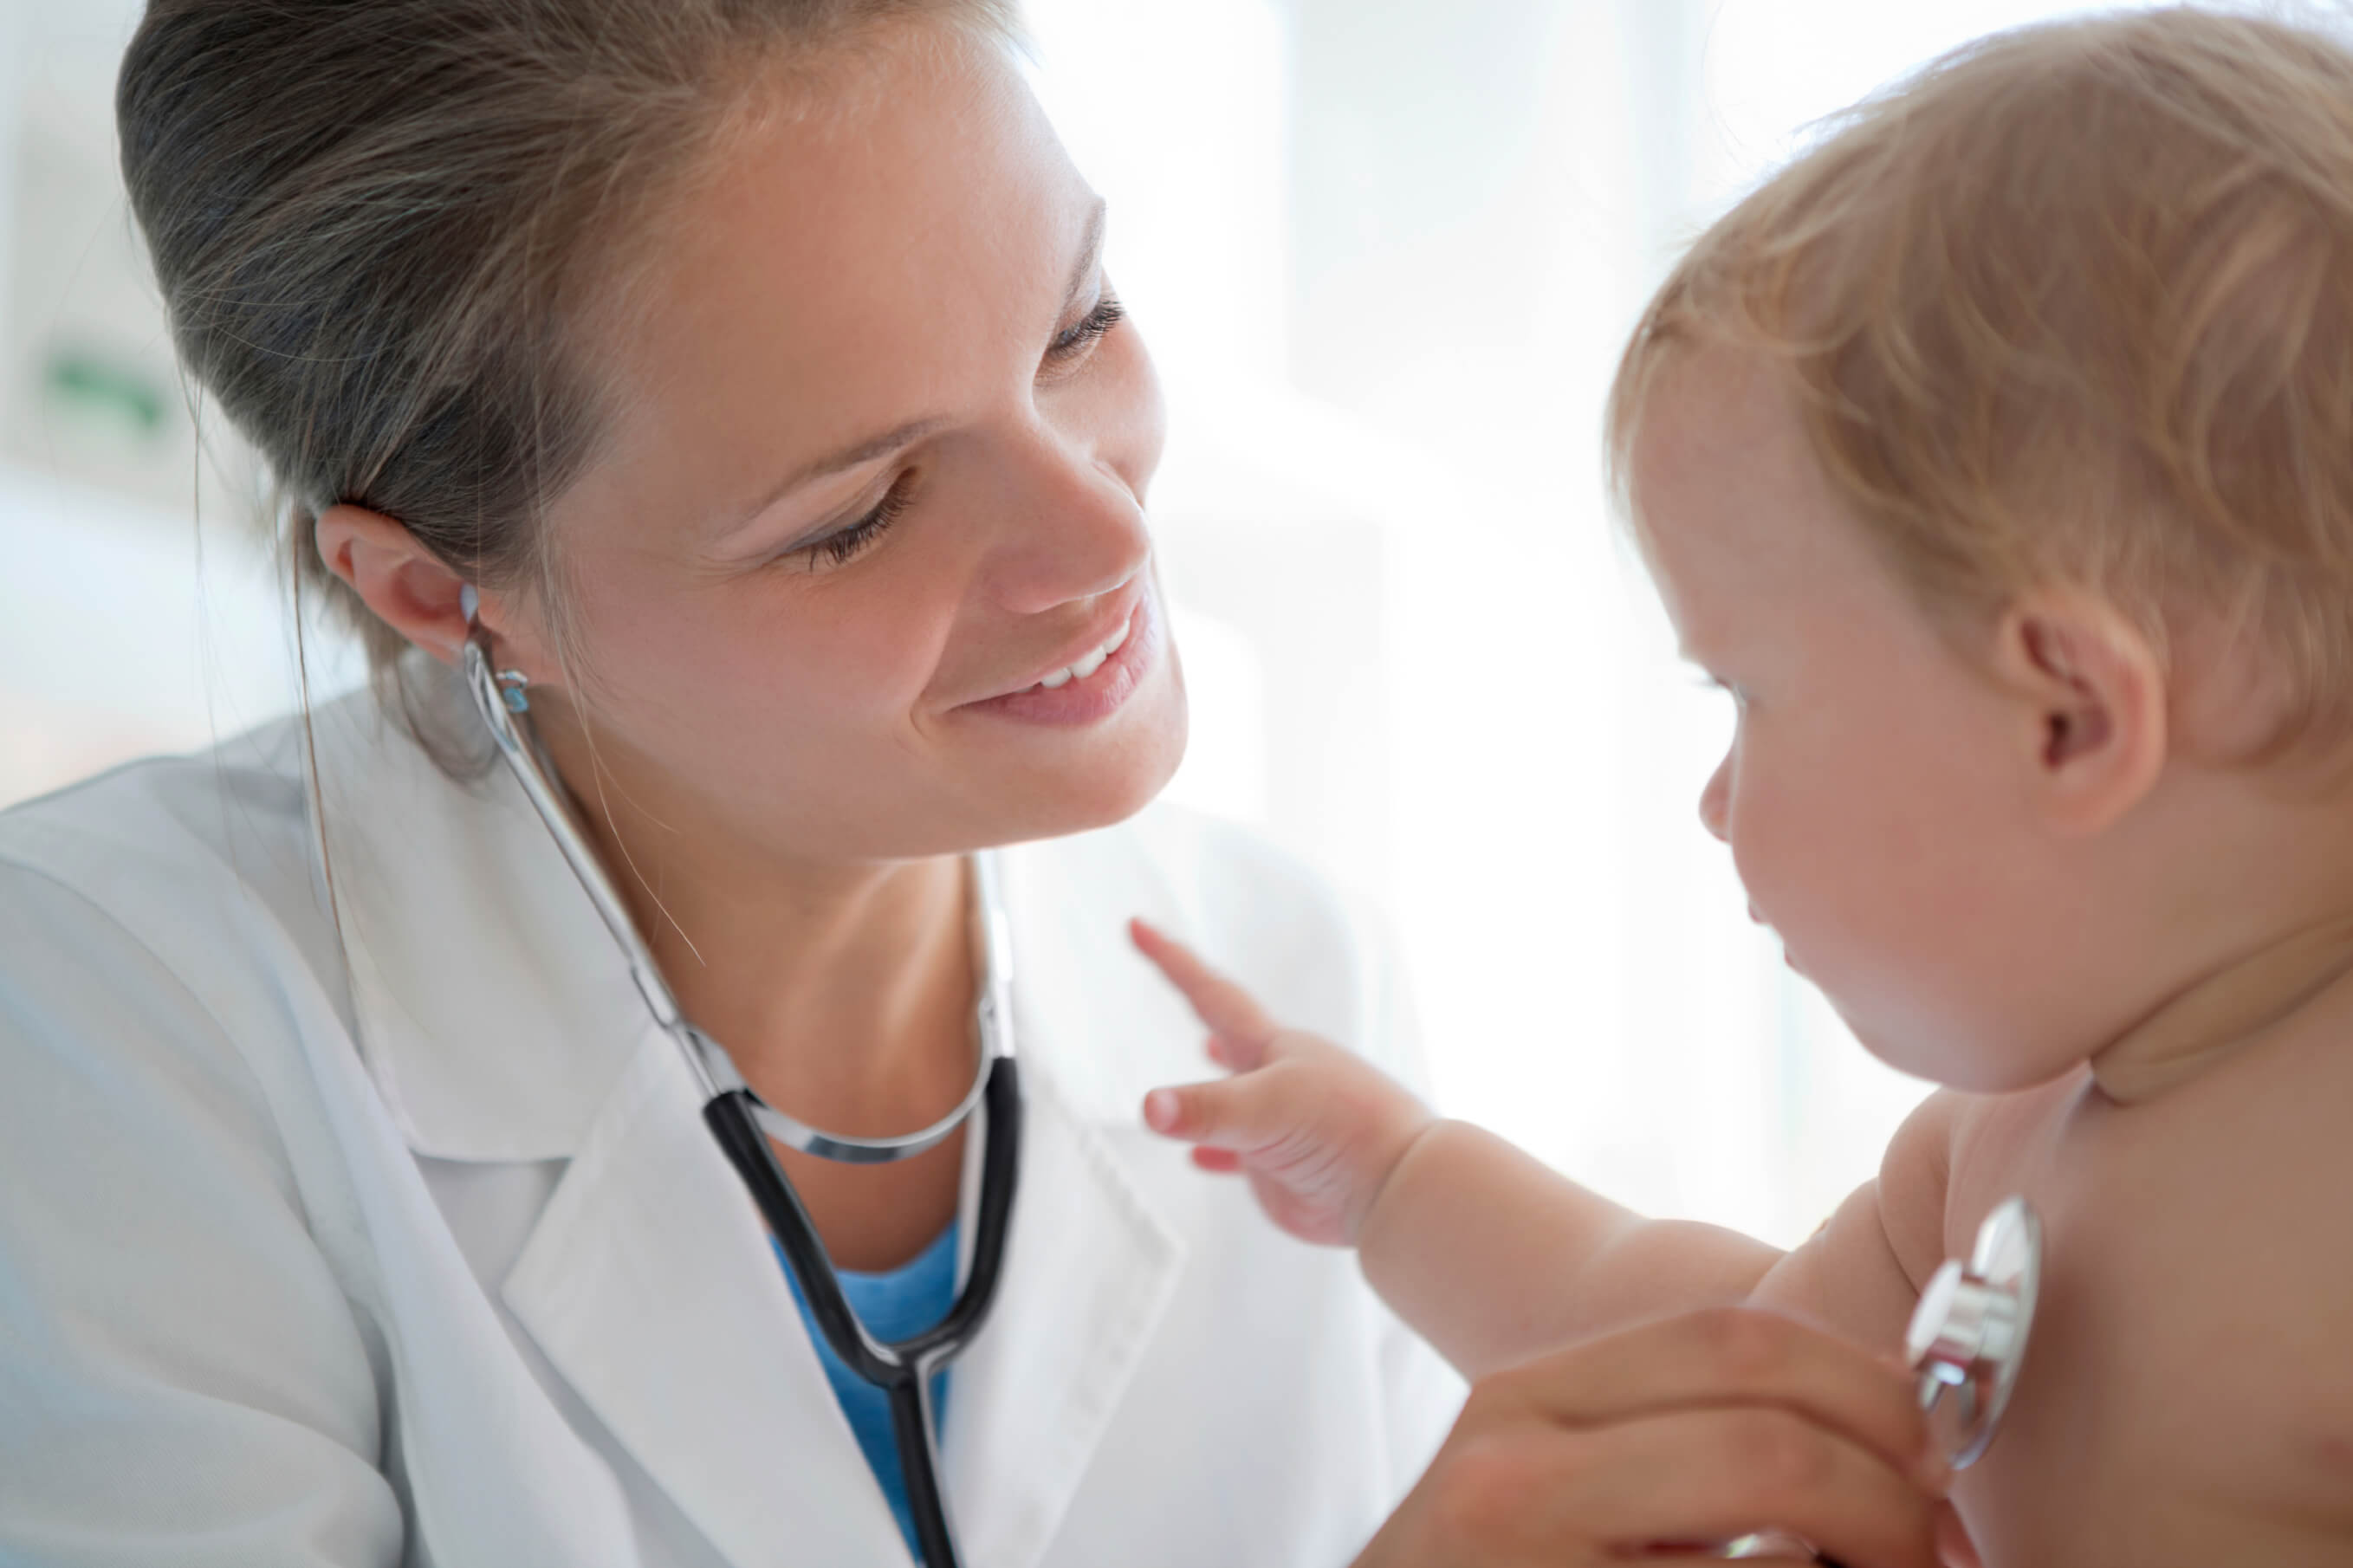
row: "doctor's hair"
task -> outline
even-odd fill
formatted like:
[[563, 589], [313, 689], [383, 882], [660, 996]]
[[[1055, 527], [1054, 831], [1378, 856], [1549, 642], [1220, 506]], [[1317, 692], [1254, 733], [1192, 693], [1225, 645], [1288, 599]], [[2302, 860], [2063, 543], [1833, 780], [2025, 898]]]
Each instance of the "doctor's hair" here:
[[259, 451], [271, 479], [270, 524], [300, 615], [306, 591], [362, 639], [380, 690], [429, 746], [398, 634], [376, 618], [317, 554], [315, 521], [329, 506], [346, 501], [391, 517], [467, 581], [525, 595], [541, 609], [560, 651], [570, 647], [562, 565], [541, 524], [546, 506], [582, 471], [598, 444], [612, 395], [596, 330], [623, 301], [658, 211], [769, 85], [795, 88], [887, 26], [924, 23], [994, 45], [1019, 46], [1017, 0], [151, 0], [121, 64], [116, 102], [123, 174], [184, 369]]
[[2242, 10], [2177, 6], [2034, 26], [1968, 45], [1828, 123], [1817, 143], [1712, 226], [1678, 264], [1641, 318], [1610, 393], [1606, 437], [1615, 489], [1641, 528], [1629, 458], [1661, 369], [1693, 349], [1731, 349], [1778, 368], [1832, 490], [1918, 600], [1948, 628], [1983, 627], [2031, 586], [2069, 584], [2108, 597], [2177, 668], [2192, 621], [2254, 657], [2266, 688], [2281, 695], [2242, 762], [2295, 750], [2327, 753], [2353, 736], [2353, 54], [2331, 30]]

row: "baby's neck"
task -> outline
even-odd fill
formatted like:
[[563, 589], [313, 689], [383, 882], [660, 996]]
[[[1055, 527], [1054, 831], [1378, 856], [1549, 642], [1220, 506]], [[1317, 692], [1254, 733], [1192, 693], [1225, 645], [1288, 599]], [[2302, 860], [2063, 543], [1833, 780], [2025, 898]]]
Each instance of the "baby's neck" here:
[[2195, 980], [2091, 1058], [2092, 1078], [2109, 1100], [2126, 1105], [2145, 1101], [2173, 1089], [2284, 1027], [2337, 983], [2353, 976], [2353, 914], [2346, 914], [2284, 933]]

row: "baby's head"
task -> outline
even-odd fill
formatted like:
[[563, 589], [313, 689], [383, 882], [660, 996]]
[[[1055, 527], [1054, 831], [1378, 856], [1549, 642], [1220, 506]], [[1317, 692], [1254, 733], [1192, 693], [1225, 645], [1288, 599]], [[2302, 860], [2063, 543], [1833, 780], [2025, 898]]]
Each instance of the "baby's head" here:
[[1609, 413], [1610, 450], [1638, 536], [1688, 653], [1740, 700], [1739, 736], [1702, 800], [1707, 826], [1729, 842], [1755, 907], [1872, 1047], [1900, 1066], [1967, 1089], [2021, 1088], [2083, 1060], [2198, 977], [2328, 911], [2353, 913], [2353, 827], [2345, 761], [2353, 745], [2353, 53], [2317, 34], [2240, 16], [2173, 9], [2033, 28], [1975, 45], [1860, 109], [1701, 238], [1650, 306], [1621, 366]]

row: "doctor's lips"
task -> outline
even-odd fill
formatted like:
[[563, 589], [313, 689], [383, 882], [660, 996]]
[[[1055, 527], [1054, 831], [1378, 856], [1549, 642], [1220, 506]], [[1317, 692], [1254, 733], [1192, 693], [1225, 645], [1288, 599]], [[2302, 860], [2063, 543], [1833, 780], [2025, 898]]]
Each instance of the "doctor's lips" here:
[[1056, 655], [1060, 662], [1039, 672], [1019, 689], [965, 705], [973, 710], [1048, 724], [1082, 725], [1093, 722], [1113, 712], [1131, 697], [1159, 652], [1162, 639], [1155, 597], [1148, 588], [1133, 598], [1123, 614], [1087, 631], [1084, 641]]

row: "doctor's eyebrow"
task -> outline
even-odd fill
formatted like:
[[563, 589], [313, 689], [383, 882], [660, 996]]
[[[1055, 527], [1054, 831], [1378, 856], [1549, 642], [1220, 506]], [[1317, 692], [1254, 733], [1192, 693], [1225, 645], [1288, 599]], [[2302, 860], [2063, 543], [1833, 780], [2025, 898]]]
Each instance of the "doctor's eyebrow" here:
[[[728, 538], [753, 522], [786, 496], [815, 480], [877, 460], [936, 432], [949, 422], [944, 416], [913, 420], [820, 458], [793, 471], [754, 503], [731, 516], [715, 531], [718, 537]], [[1079, 301], [1101, 263], [1106, 229], [1107, 202], [1098, 195], [1091, 208], [1058, 317], [1067, 315]]]

